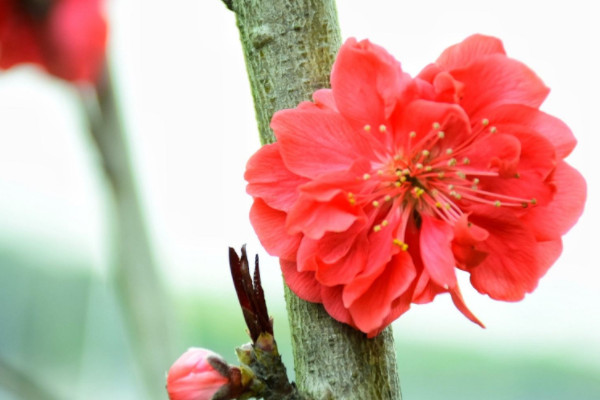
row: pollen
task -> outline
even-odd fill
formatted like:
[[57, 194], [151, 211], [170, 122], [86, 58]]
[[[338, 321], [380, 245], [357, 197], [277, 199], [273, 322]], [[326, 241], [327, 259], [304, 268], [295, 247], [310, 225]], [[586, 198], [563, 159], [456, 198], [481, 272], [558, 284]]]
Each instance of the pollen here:
[[349, 192], [347, 196], [348, 198], [348, 200], [351, 205], [355, 205], [356, 203], [356, 199], [355, 201], [354, 194], [351, 192]]
[[491, 126], [493, 127], [490, 127], [490, 132], [493, 134], [497, 132], [497, 128], [495, 126]]
[[383, 125], [383, 124], [379, 126], [379, 131], [383, 133], [384, 131], [385, 133], [387, 129], [385, 125]]
[[430, 151], [426, 149], [422, 151], [422, 155], [425, 157], [429, 156], [430, 155]]
[[437, 135], [438, 135], [438, 138], [443, 139], [445, 136], [445, 132], [441, 131], [439, 131]]
[[373, 230], [374, 232], [378, 232], [381, 231], [381, 225], [378, 224], [378, 225], [373, 226]]
[[394, 184], [394, 186], [398, 188], [399, 187], [402, 185], [402, 182], [396, 181]]
[[470, 164], [470, 159], [468, 157], [464, 157], [462, 161], [463, 164], [466, 165]]
[[448, 148], [447, 150], [446, 148], [446, 154], [450, 155], [451, 154], [453, 153], [453, 149], [452, 148]]
[[494, 203], [494, 206], [497, 207], [501, 207], [502, 203], [498, 200], [497, 199]]
[[414, 193], [417, 198], [421, 196], [425, 193], [425, 190], [423, 188], [419, 187], [415, 187], [413, 190]]
[[391, 201], [392, 197], [390, 195], [386, 195], [384, 198], [384, 201], [389, 202], [387, 201]]
[[421, 169], [423, 168], [423, 164], [421, 163], [417, 163], [416, 166], [417, 169]]
[[394, 239], [393, 240], [393, 244], [399, 247], [404, 251], [406, 251], [408, 248], [408, 244], [396, 238]]
[[441, 126], [440, 125], [438, 122], [434, 122], [432, 125], [433, 129], [437, 130], [440, 129]]
[[460, 171], [459, 170], [456, 174], [462, 179], [466, 179], [466, 174], [464, 172]]
[[415, 131], [411, 131], [409, 134], [409, 137], [412, 138], [416, 137], [416, 133]]
[[445, 174], [445, 172], [443, 171], [441, 171], [437, 174], [438, 178], [444, 178]]
[[366, 125], [365, 125], [363, 129], [368, 132], [369, 131], [371, 130], [371, 126], [368, 124]]
[[441, 201], [440, 203], [439, 201], [435, 203], [436, 208], [442, 208], [442, 206]]
[[425, 171], [429, 172], [432, 171], [432, 166], [430, 165], [428, 165], [424, 167]]
[[485, 117], [482, 121], [483, 126], [487, 126], [489, 124], [489, 120], [486, 118]]
[[383, 170], [379, 170], [378, 169], [377, 174], [381, 176], [382, 174], [383, 176], [384, 172]]
[[448, 160], [448, 166], [455, 166], [457, 164], [457, 160], [454, 158], [450, 158], [452, 159]]
[[385, 227], [386, 226], [389, 224], [388, 220], [384, 220], [381, 222], [381, 226]]
[[532, 205], [536, 205], [537, 204], [537, 200], [536, 198], [532, 198], [530, 202]]
[[377, 208], [378, 207], [380, 206], [380, 203], [376, 200], [372, 202], [373, 207]]
[[367, 173], [366, 172], [363, 176], [363, 180], [367, 180], [371, 178], [371, 175]]

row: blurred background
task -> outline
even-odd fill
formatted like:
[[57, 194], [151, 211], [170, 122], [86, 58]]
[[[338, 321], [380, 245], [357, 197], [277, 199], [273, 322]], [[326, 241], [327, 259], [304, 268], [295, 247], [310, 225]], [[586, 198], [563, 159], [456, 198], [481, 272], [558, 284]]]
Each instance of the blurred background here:
[[[469, 307], [488, 327], [484, 330], [469, 322], [455, 309], [449, 297], [440, 296], [431, 304], [415, 307], [394, 323], [402, 392], [405, 399], [600, 399], [600, 305], [598, 239], [600, 189], [597, 175], [600, 93], [600, 5], [591, 1], [573, 0], [568, 2], [530, 1], [432, 0], [380, 1], [338, 0], [338, 10], [343, 37], [368, 38], [389, 50], [413, 76], [444, 49], [475, 32], [501, 37], [509, 55], [528, 64], [553, 90], [541, 109], [566, 121], [580, 142], [568, 161], [583, 173], [588, 183], [587, 207], [581, 220], [564, 238], [564, 254], [541, 281], [537, 290], [519, 303], [497, 303], [470, 290], [464, 275], [462, 289]], [[259, 146], [253, 108], [234, 16], [219, 0], [112, 0], [106, 7], [110, 23], [109, 51], [152, 248], [168, 297], [168, 310], [173, 321], [169, 364], [190, 346], [209, 347], [235, 363], [234, 347], [248, 341], [229, 275], [226, 249], [248, 243], [249, 253], [259, 253], [269, 308], [275, 319], [275, 332], [289, 370], [293, 368], [279, 264], [262, 250], [247, 219], [251, 200], [245, 193], [243, 174], [246, 160]], [[111, 270], [111, 229], [112, 207], [109, 191], [75, 89], [30, 65], [0, 72], [0, 375], [0, 400], [35, 399], [45, 392], [48, 399], [148, 399], [133, 352], [136, 343], [127, 334], [127, 318], [116, 297]], [[161, 387], [164, 376], [155, 377]]]

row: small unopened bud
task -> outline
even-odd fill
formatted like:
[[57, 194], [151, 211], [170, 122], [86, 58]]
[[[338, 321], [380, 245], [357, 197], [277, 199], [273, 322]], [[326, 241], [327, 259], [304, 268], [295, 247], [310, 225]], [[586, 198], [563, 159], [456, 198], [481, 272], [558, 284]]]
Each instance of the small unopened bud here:
[[191, 348], [178, 358], [170, 369], [167, 378], [167, 389], [170, 400], [210, 400], [222, 387], [230, 382], [230, 369], [226, 361], [212, 351], [200, 348]]

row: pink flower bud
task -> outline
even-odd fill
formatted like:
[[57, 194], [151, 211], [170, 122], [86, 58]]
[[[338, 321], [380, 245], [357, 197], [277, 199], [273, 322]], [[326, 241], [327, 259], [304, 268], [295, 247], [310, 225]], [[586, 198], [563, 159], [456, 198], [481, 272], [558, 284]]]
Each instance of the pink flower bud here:
[[181, 356], [175, 362], [170, 368], [167, 379], [167, 391], [171, 400], [208, 400], [212, 399], [216, 392], [229, 382], [228, 373], [229, 368], [226, 362], [218, 355], [209, 350], [198, 348], [190, 348]]

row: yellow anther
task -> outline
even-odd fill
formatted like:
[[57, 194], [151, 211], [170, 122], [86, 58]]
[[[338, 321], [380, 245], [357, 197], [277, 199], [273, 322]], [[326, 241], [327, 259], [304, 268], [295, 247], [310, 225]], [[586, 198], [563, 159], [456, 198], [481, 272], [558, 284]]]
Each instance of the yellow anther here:
[[383, 124], [379, 126], [379, 131], [382, 132], [386, 132], [387, 129], [385, 125], [384, 126]]
[[470, 164], [470, 159], [468, 157], [464, 157], [462, 161], [462, 163], [466, 165]]
[[432, 166], [428, 165], [426, 166], [425, 167], [425, 171], [430, 172], [432, 170]]
[[517, 172], [516, 174], [515, 172], [514, 178], [518, 178], [516, 179], [520, 178], [520, 174]]
[[445, 132], [441, 131], [439, 131], [437, 135], [438, 135], [438, 138], [443, 139], [445, 136]]
[[448, 166], [455, 166], [457, 162], [458, 161], [454, 158], [451, 158], [448, 162]]
[[495, 126], [491, 126], [493, 127], [490, 127], [490, 131], [492, 134], [497, 132], [497, 128]]
[[479, 178], [474, 178], [473, 181], [474, 184], [476, 185], [480, 182]]
[[394, 183], [395, 187], [399, 188], [397, 187], [399, 187], [403, 184], [402, 183], [398, 181], [397, 181]]
[[403, 170], [396, 170], [395, 174], [399, 177], [404, 175], [404, 174]]
[[400, 240], [395, 238], [394, 240], [393, 238], [393, 244], [399, 247], [404, 251], [406, 251], [408, 248], [408, 244]]
[[485, 117], [482, 121], [483, 126], [487, 126], [489, 124], [489, 120], [486, 118]]
[[392, 199], [390, 195], [387, 195], [383, 198], [385, 199], [383, 200], [387, 202], [392, 200], [390, 199]]
[[395, 154], [397, 155], [393, 155], [395, 156], [393, 157], [395, 161], [399, 161], [401, 158], [402, 157], [398, 154]]
[[421, 196], [425, 193], [425, 191], [424, 189], [419, 187], [415, 187], [413, 191], [414, 191], [414, 193], [417, 198]]
[[383, 176], [384, 172], [383, 170], [379, 170], [378, 169], [377, 174], [381, 176], [382, 174]]
[[416, 166], [417, 169], [421, 169], [423, 168], [423, 164], [421, 163], [417, 163]]
[[416, 133], [415, 131], [411, 131], [409, 134], [409, 137], [412, 138], [416, 137]]
[[384, 220], [381, 222], [381, 226], [385, 227], [386, 226], [390, 223], [386, 220]]
[[437, 208], [442, 208], [442, 204], [440, 202], [436, 202], [435, 205]]
[[407, 179], [406, 176], [401, 176], [400, 178], [400, 182], [404, 183]]
[[380, 206], [380, 203], [376, 200], [372, 202], [373, 207], [377, 208], [378, 207]]
[[349, 192], [347, 196], [348, 198], [348, 200], [351, 205], [355, 205], [356, 203], [356, 199], [355, 201], [354, 194], [350, 192]]
[[532, 205], [536, 205], [537, 204], [537, 200], [536, 198], [532, 198], [530, 202]]
[[434, 122], [432, 125], [433, 129], [440, 129], [440, 124], [438, 122]]
[[437, 174], [438, 178], [444, 178], [445, 174], [445, 172], [443, 171], [441, 171]]
[[422, 151], [422, 155], [425, 157], [429, 156], [430, 155], [430, 151], [426, 149]]
[[373, 226], [373, 231], [375, 232], [379, 232], [381, 230], [381, 226], [380, 225], [377, 225]]
[[450, 210], [451, 209], [451, 205], [448, 203], [447, 202], [444, 206], [444, 207], [446, 210]]
[[363, 176], [363, 180], [367, 180], [370, 179], [371, 175], [367, 173], [366, 172]]
[[464, 172], [460, 171], [458, 171], [457, 174], [461, 179], [466, 179], [466, 176]]
[[494, 206], [497, 207], [501, 207], [502, 204], [501, 203], [499, 200], [497, 200], [494, 202]]
[[446, 150], [446, 154], [450, 155], [451, 154], [453, 153], [453, 149], [449, 148], [447, 149]]
[[365, 125], [363, 129], [368, 132], [369, 131], [371, 130], [371, 126], [368, 124], [366, 125]]
[[454, 185], [453, 184], [449, 184], [448, 187], [449, 190], [453, 190], [454, 189]]

